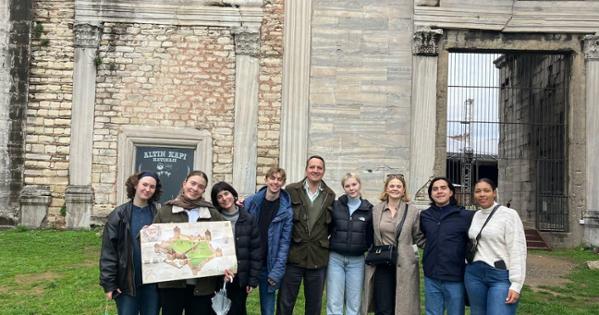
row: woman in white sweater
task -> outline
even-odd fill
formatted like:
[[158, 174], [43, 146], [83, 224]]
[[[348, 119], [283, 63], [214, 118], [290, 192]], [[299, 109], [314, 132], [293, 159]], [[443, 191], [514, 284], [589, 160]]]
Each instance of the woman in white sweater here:
[[[484, 315], [489, 314], [508, 315], [515, 314], [526, 272], [526, 258], [527, 254], [526, 241], [522, 222], [518, 214], [515, 210], [496, 204], [495, 199], [497, 195], [495, 183], [489, 179], [484, 178], [477, 181], [474, 190], [474, 199], [482, 209], [476, 212], [469, 230], [469, 238], [475, 241], [480, 231], [480, 236], [474, 260], [466, 266], [464, 282], [470, 301], [472, 315]], [[489, 216], [494, 210], [493, 215], [483, 227]]]

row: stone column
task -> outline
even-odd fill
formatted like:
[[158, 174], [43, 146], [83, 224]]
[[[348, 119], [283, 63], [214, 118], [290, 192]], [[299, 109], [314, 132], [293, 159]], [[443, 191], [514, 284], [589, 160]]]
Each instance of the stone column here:
[[20, 195], [20, 211], [21, 215], [20, 220], [20, 224], [26, 227], [35, 228], [41, 227], [46, 221], [49, 206], [51, 199], [51, 193], [48, 186], [40, 185], [28, 185], [23, 188]]
[[596, 164], [596, 159], [599, 154], [599, 141], [596, 140], [599, 133], [599, 88], [599, 48], [599, 33], [594, 35], [589, 35], [584, 37], [584, 53], [586, 61], [586, 142], [587, 152], [586, 156], [587, 166], [586, 172], [587, 202], [587, 210], [584, 217], [585, 225], [584, 234], [585, 242], [594, 246], [599, 246], [599, 168]]
[[421, 187], [425, 186], [430, 177], [434, 175], [435, 147], [435, 142], [437, 123], [436, 107], [437, 69], [439, 42], [443, 34], [442, 30], [436, 29], [424, 28], [416, 31], [413, 36], [413, 74], [412, 97], [412, 122], [410, 160], [409, 192], [412, 196]]
[[304, 174], [304, 164], [308, 154], [309, 112], [310, 61], [311, 55], [311, 30], [312, 0], [303, 0], [301, 1], [288, 1], [285, 6], [284, 39], [283, 74], [280, 145], [280, 166], [286, 170], [288, 183], [296, 181], [302, 178]]
[[33, 14], [32, 9], [32, 0], [19, 0], [18, 3], [14, 1], [0, 1], [0, 179], [0, 225], [14, 225], [18, 223], [20, 194], [23, 187], [23, 178], [25, 127], [29, 89], [30, 46]]
[[[91, 174], [94, 116], [96, 73], [96, 57], [101, 33], [101, 29], [98, 25], [78, 24], [75, 27], [75, 59], [73, 79], [73, 98], [71, 124], [71, 137], [69, 163], [69, 186], [65, 191], [66, 207], [66, 219], [68, 228], [89, 228], [90, 217], [93, 204], [93, 197], [86, 199], [88, 203], [84, 203], [80, 197], [82, 191], [93, 193], [91, 187]], [[78, 200], [74, 203], [67, 200]]]
[[232, 29], [235, 39], [236, 63], [235, 114], [233, 172], [233, 183], [240, 194], [246, 196], [255, 192], [256, 182], [257, 138], [258, 95], [259, 83], [258, 79], [260, 66], [259, 61], [260, 43], [259, 30], [241, 27]]

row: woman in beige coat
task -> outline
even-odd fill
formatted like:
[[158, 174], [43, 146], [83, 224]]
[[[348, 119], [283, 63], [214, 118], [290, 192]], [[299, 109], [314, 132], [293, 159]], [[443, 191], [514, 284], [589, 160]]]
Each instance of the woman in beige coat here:
[[[380, 198], [382, 202], [376, 205], [373, 210], [374, 245], [395, 245], [398, 249], [398, 257], [396, 266], [373, 266], [367, 265], [365, 271], [365, 284], [362, 308], [362, 315], [374, 311], [376, 315], [420, 315], [419, 273], [418, 258], [414, 250], [413, 244], [421, 245], [425, 242], [419, 227], [419, 210], [413, 206], [408, 204], [409, 198], [406, 193], [406, 182], [402, 175], [388, 175]], [[405, 211], [406, 217], [398, 238], [395, 236], [398, 225], [402, 220]]]

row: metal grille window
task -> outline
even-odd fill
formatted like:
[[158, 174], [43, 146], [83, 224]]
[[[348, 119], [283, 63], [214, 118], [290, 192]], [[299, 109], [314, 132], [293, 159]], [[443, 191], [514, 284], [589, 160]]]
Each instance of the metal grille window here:
[[447, 121], [447, 174], [458, 189], [458, 200], [465, 206], [472, 206], [471, 193], [476, 178], [489, 177], [498, 183], [500, 201], [521, 211], [525, 222], [536, 225], [539, 230], [567, 231], [568, 204], [566, 179], [567, 161], [567, 133], [568, 83], [570, 64], [570, 56], [561, 54], [515, 53], [449, 53]]

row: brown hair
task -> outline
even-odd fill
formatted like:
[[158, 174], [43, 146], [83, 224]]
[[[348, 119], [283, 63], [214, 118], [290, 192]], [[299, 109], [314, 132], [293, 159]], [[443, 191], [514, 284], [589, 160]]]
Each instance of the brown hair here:
[[185, 181], [187, 181], [190, 177], [195, 176], [199, 176], [205, 179], [206, 185], [208, 184], [208, 178], [206, 174], [203, 171], [199, 170], [193, 170], [186, 176]]
[[132, 200], [135, 196], [136, 191], [136, 187], [138, 184], [140, 179], [146, 176], [153, 177], [156, 181], [156, 188], [154, 193], [148, 201], [149, 203], [156, 202], [159, 198], [162, 192], [162, 187], [160, 181], [158, 177], [155, 173], [149, 172], [138, 172], [128, 177], [125, 183], [127, 195], [128, 198]]
[[409, 202], [410, 198], [407, 192], [407, 186], [406, 181], [403, 175], [399, 174], [388, 174], [385, 180], [383, 192], [380, 194], [379, 199], [382, 201], [388, 201], [388, 195], [386, 191], [388, 185], [391, 180], [396, 179], [400, 180], [401, 181], [404, 188], [404, 194], [401, 199], [401, 200], [405, 202]]
[[279, 173], [282, 179], [283, 183], [286, 181], [286, 173], [284, 169], [277, 166], [273, 166], [269, 168], [269, 169], [266, 173], [265, 178], [267, 179], [277, 173]]

